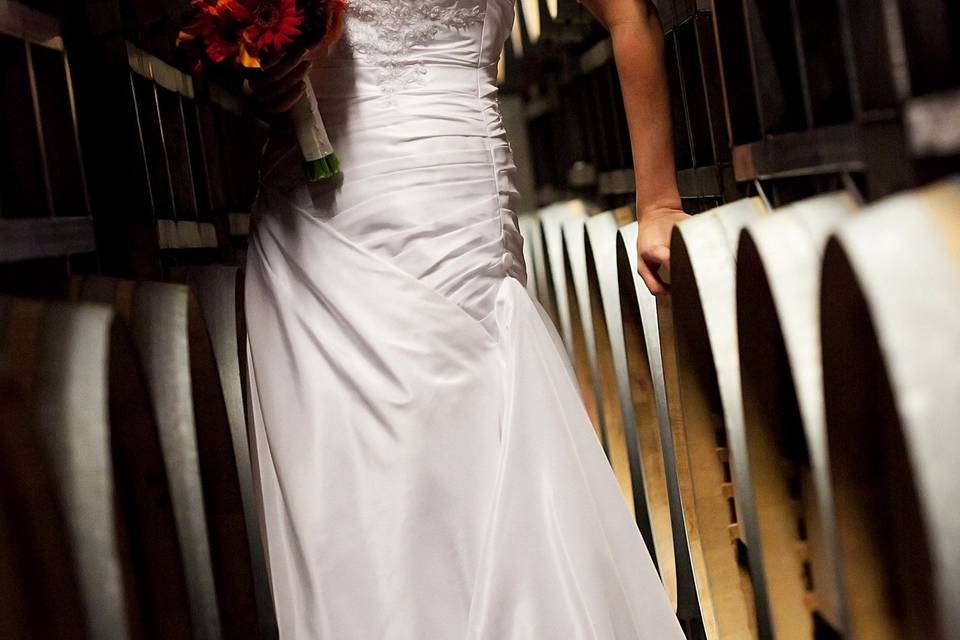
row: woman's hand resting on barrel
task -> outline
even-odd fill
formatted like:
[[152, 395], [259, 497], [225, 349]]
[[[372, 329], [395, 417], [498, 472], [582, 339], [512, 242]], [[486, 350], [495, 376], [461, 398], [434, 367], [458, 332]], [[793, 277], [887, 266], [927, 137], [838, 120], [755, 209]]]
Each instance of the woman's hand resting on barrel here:
[[660, 207], [638, 211], [638, 237], [637, 241], [638, 263], [638, 272], [651, 293], [659, 295], [667, 292], [669, 283], [670, 253], [670, 244], [673, 227], [690, 216], [678, 208], [670, 207]]
[[651, 293], [660, 295], [668, 290], [671, 234], [674, 225], [688, 216], [681, 209], [681, 202], [676, 180], [669, 94], [665, 62], [663, 29], [655, 3], [648, 0], [581, 0], [584, 4], [610, 32], [630, 134], [635, 178], [639, 229], [638, 240], [638, 271]]

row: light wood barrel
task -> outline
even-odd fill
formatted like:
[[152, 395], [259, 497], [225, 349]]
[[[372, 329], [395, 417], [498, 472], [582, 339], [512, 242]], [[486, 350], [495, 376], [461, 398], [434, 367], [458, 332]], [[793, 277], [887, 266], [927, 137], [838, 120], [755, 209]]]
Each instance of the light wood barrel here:
[[960, 365], [960, 177], [882, 201], [841, 227], [827, 246], [823, 269], [821, 322], [828, 445], [848, 620], [847, 637], [856, 640], [946, 640], [957, 637], [960, 621], [960, 555], [957, 551], [960, 526]]
[[[594, 385], [590, 351], [594, 349], [591, 328], [588, 335], [584, 330], [583, 309], [578, 302], [575, 287], [585, 287], [586, 273], [586, 262], [582, 230], [586, 215], [586, 207], [583, 202], [576, 200], [546, 207], [539, 213], [544, 240], [546, 266], [550, 271], [548, 294], [541, 299], [553, 304], [553, 311], [561, 337], [567, 350], [587, 412], [601, 442], [606, 449], [597, 399], [597, 390]], [[568, 243], [564, 229], [568, 222], [573, 222], [580, 227], [579, 242]], [[569, 251], [572, 247], [574, 254], [572, 258]], [[579, 285], [574, 285], [576, 280], [580, 281]]]
[[[637, 272], [637, 222], [621, 226], [617, 234], [617, 262], [621, 311], [629, 377], [629, 396], [636, 415], [642, 460], [655, 470], [657, 456], [663, 469], [662, 483], [669, 511], [670, 540], [673, 548], [668, 553], [673, 559], [677, 615], [688, 638], [699, 639], [708, 637], [706, 623], [713, 619], [697, 522], [690, 509], [685, 515], [683, 505], [687, 500], [692, 504], [693, 494], [682, 422], [676, 412], [671, 416], [664, 375], [666, 369], [676, 372], [672, 338], [672, 321], [668, 313], [663, 328], [658, 318], [657, 300], [649, 291]], [[648, 495], [660, 480], [656, 473], [645, 472], [645, 484]], [[666, 352], [661, 350], [661, 328], [664, 332]], [[702, 585], [704, 594], [698, 594], [697, 584]]]
[[544, 271], [546, 277], [542, 278], [544, 286], [538, 288], [539, 300], [554, 322], [562, 338], [569, 355], [574, 353], [574, 341], [573, 332], [575, 323], [571, 320], [562, 229], [564, 219], [571, 217], [585, 217], [587, 213], [586, 205], [578, 199], [545, 207], [538, 212], [543, 241]]
[[543, 237], [539, 218], [535, 212], [518, 215], [518, 223], [520, 232], [523, 239], [523, 253], [526, 270], [526, 286], [529, 293], [536, 299], [541, 299], [540, 291], [546, 292], [546, 280], [549, 276], [545, 267], [543, 241]]
[[248, 540], [229, 422], [214, 354], [198, 303], [187, 285], [124, 281], [111, 278], [93, 277], [74, 281], [75, 294], [82, 299], [113, 304], [120, 315], [128, 318], [150, 391], [173, 508], [190, 603], [191, 622], [195, 639], [257, 637], [258, 625]]
[[[562, 223], [564, 273], [566, 278], [567, 304], [571, 321], [572, 351], [572, 362], [584, 403], [605, 452], [610, 456], [607, 438], [602, 393], [597, 368], [596, 343], [590, 298], [586, 248], [586, 232], [585, 225], [587, 217], [567, 217]], [[619, 467], [615, 465], [613, 470], [617, 471]]]
[[842, 628], [843, 614], [839, 596], [832, 500], [827, 459], [819, 328], [819, 283], [823, 251], [831, 231], [858, 208], [850, 196], [839, 192], [802, 201], [750, 222], [740, 236], [737, 264], [737, 318], [746, 439], [756, 509], [762, 563], [750, 566], [755, 575], [762, 571], [774, 634], [778, 640], [802, 640], [836, 636]]
[[[124, 490], [122, 474], [115, 483], [111, 428], [111, 365], [123, 352], [111, 309], [101, 305], [71, 305], [0, 297], [0, 379], [3, 383], [3, 431], [2, 536], [6, 541], [4, 567], [16, 563], [20, 582], [15, 593], [3, 593], [3, 599], [20, 597], [24, 600], [19, 622], [4, 612], [4, 638], [30, 631], [30, 637], [108, 639], [140, 638], [145, 636], [125, 543], [122, 508], [116, 499]], [[136, 395], [136, 379], [131, 379], [131, 395]]]
[[711, 637], [741, 640], [770, 636], [764, 602], [754, 598], [765, 594], [761, 576], [749, 574], [747, 555], [758, 552], [757, 532], [744, 432], [736, 324], [735, 283], [736, 241], [743, 226], [764, 212], [759, 199], [751, 198], [731, 203], [681, 222], [674, 230], [671, 246], [672, 308], [677, 377], [665, 376], [669, 388], [677, 384], [674, 397], [680, 397], [682, 407], [670, 407], [681, 413], [694, 500], [684, 502], [685, 509], [694, 508], [716, 629]]
[[[633, 346], [626, 349], [635, 407], [640, 405], [636, 397], [643, 398], [652, 393], [660, 446], [662, 450], [675, 562], [677, 602], [677, 614], [688, 639], [716, 638], [716, 624], [697, 519], [693, 508], [694, 500], [677, 380], [676, 352], [674, 344], [672, 315], [669, 296], [653, 297], [637, 273], [638, 259], [636, 249], [639, 226], [634, 222], [620, 228], [617, 251], [624, 333], [627, 341], [634, 341]], [[649, 371], [649, 388], [643, 378]], [[651, 390], [645, 393], [641, 391], [645, 386]]]
[[260, 638], [266, 640], [279, 637], [255, 496], [255, 484], [252, 471], [244, 400], [246, 355], [246, 339], [243, 309], [243, 274], [236, 266], [191, 266], [186, 275], [186, 281], [196, 294], [210, 338], [215, 358], [228, 419], [245, 525], [249, 544], [250, 570], [256, 599]]
[[[649, 389], [649, 375], [644, 376], [645, 385], [638, 388], [637, 405], [644, 422], [641, 428], [633, 400], [620, 302], [616, 247], [618, 227], [634, 218], [633, 210], [624, 208], [590, 217], [586, 224], [586, 257], [590, 308], [596, 345], [596, 365], [610, 461], [628, 505], [633, 509], [636, 521], [660, 573], [671, 602], [676, 603], [676, 582], [670, 522], [661, 450], [652, 399]], [[636, 346], [636, 336], [631, 336], [630, 346]]]

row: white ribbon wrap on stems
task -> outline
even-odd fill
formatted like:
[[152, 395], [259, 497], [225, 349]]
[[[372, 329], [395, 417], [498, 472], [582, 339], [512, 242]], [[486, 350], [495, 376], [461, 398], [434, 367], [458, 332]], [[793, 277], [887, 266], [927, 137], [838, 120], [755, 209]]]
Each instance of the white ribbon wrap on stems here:
[[339, 172], [339, 165], [321, 117], [313, 87], [310, 82], [305, 82], [305, 92], [303, 98], [296, 103], [290, 113], [301, 150], [308, 167], [308, 172], [312, 180], [320, 179], [334, 175]]

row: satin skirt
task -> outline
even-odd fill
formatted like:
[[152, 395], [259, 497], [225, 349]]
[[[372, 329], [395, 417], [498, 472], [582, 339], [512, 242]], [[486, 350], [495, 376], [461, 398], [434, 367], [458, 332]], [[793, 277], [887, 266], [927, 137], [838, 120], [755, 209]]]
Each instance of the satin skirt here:
[[[567, 355], [548, 317], [525, 289], [522, 245], [514, 213], [513, 167], [508, 147], [481, 115], [478, 135], [411, 135], [410, 129], [386, 123], [369, 130], [334, 123], [345, 171], [340, 182], [305, 186], [291, 144], [268, 153], [267, 169], [254, 218], [246, 272], [246, 308], [254, 464], [258, 472], [261, 516], [281, 639], [431, 640], [682, 639], [682, 633], [581, 401]], [[372, 136], [384, 153], [368, 154]]]

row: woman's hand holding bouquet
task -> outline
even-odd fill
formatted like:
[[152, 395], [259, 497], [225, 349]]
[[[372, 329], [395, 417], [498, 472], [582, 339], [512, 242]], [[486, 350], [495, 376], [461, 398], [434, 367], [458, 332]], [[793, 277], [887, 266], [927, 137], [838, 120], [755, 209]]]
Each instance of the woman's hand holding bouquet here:
[[289, 113], [305, 160], [309, 180], [314, 181], [338, 174], [340, 166], [322, 122], [311, 85], [305, 78], [311, 66], [306, 54], [315, 49], [327, 49], [339, 39], [343, 32], [347, 0], [193, 0], [195, 18], [179, 34], [177, 44], [194, 43], [200, 56], [195, 67], [200, 71], [212, 66], [218, 69], [227, 68], [243, 74], [245, 90], [263, 110], [273, 114]]

